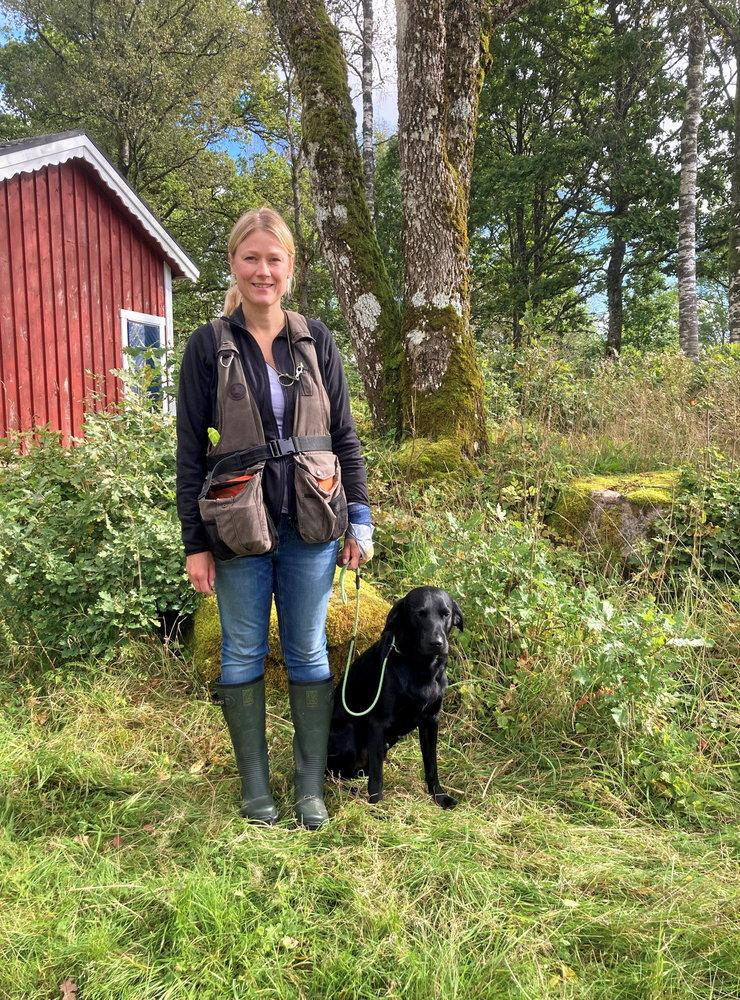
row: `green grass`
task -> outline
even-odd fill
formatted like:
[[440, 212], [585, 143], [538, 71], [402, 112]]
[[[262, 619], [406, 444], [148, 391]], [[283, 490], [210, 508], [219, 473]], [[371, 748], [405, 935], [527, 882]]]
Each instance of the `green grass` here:
[[740, 895], [736, 829], [726, 823], [710, 833], [650, 823], [638, 816], [578, 759], [538, 756], [531, 746], [485, 739], [462, 717], [446, 725], [440, 740], [440, 773], [462, 799], [459, 808], [447, 813], [432, 805], [422, 786], [419, 748], [411, 737], [393, 750], [386, 771], [387, 799], [373, 808], [362, 798], [362, 784], [329, 787], [330, 825], [315, 834], [296, 829], [290, 817], [290, 729], [282, 700], [270, 705], [270, 741], [276, 794], [285, 819], [273, 830], [248, 826], [236, 814], [237, 783], [222, 720], [181, 666], [150, 651], [104, 669], [64, 673], [59, 682], [17, 671], [3, 678], [0, 731], [3, 832], [0, 841], [0, 996], [30, 1000], [53, 997], [67, 977], [77, 982], [79, 1000], [175, 1000], [181, 998], [455, 998], [460, 997], [731, 998], [740, 990]]
[[[57, 999], [65, 979], [77, 983], [77, 1000], [336, 1000], [497, 998], [599, 1000], [735, 1000], [740, 994], [740, 896], [738, 806], [740, 624], [737, 591], [642, 568], [633, 575], [590, 554], [550, 546], [541, 568], [533, 538], [548, 535], [542, 521], [565, 484], [580, 474], [654, 471], [702, 461], [711, 447], [736, 456], [737, 394], [734, 381], [700, 407], [688, 390], [695, 368], [683, 363], [649, 382], [605, 367], [586, 395], [554, 365], [552, 386], [538, 354], [530, 372], [541, 394], [491, 434], [492, 447], [474, 484], [460, 477], [420, 485], [403, 479], [393, 444], [368, 437], [366, 450], [377, 524], [377, 554], [368, 574], [390, 600], [421, 582], [438, 578], [461, 595], [467, 630], [456, 639], [439, 749], [441, 781], [461, 799], [456, 811], [438, 810], [424, 790], [418, 744], [410, 737], [392, 750], [385, 770], [386, 799], [376, 807], [366, 803], [364, 782], [327, 787], [331, 823], [314, 834], [296, 828], [291, 816], [291, 730], [284, 696], [270, 692], [269, 725], [273, 786], [284, 819], [271, 830], [248, 826], [238, 815], [236, 770], [222, 717], [184, 663], [151, 646], [121, 645], [112, 662], [52, 665], [40, 650], [20, 651], [0, 618], [0, 638], [12, 653], [0, 680], [0, 995], [13, 1000]], [[591, 586], [626, 621], [646, 595], [707, 645], [687, 651], [659, 704], [643, 703], [638, 726], [618, 731], [595, 684], [580, 688], [573, 675], [590, 637], [576, 598]], [[484, 510], [488, 523], [462, 545], [446, 515], [454, 513], [459, 528]], [[530, 539], [510, 527], [518, 518], [534, 530]], [[488, 609], [494, 582], [499, 588], [497, 609]], [[496, 505], [507, 509], [505, 532]]]

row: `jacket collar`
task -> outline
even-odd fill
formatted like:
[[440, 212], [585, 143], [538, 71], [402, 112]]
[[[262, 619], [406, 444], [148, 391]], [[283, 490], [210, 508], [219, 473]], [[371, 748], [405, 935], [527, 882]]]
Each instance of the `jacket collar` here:
[[[306, 326], [308, 330], [308, 335], [297, 328], [295, 323], [291, 323], [288, 315], [288, 311], [283, 310], [287, 328], [290, 332], [291, 340], [293, 344], [303, 340], [315, 340], [306, 321]], [[231, 323], [248, 332], [248, 329], [241, 305], [239, 305], [227, 318]], [[286, 337], [286, 326], [278, 335], [278, 337]]]

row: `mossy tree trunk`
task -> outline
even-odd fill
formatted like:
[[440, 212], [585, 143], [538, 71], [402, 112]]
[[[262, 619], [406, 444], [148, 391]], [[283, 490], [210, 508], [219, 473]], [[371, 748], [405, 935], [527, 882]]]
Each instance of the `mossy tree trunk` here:
[[468, 455], [480, 451], [486, 445], [482, 378], [476, 361], [470, 319], [467, 215], [476, 117], [481, 81], [482, 16], [480, 3], [469, 0], [397, 0], [397, 40], [399, 95], [399, 138], [404, 221], [404, 424], [412, 436], [455, 439]]
[[322, 0], [268, 0], [269, 8], [298, 76], [302, 102], [302, 133], [323, 249], [349, 330], [375, 426], [382, 430], [400, 428], [399, 386], [400, 382], [400, 313], [378, 244], [363, 188], [363, 165], [356, 142], [356, 120], [347, 82], [347, 68], [338, 33], [329, 18]]
[[357, 145], [355, 116], [339, 37], [321, 0], [268, 0], [269, 7], [298, 75], [303, 106], [303, 137], [324, 250], [352, 337], [375, 422], [380, 427], [396, 427], [404, 399], [404, 432], [437, 440], [451, 438], [463, 453], [472, 454], [486, 447], [482, 379], [476, 360], [470, 325], [467, 218], [477, 107], [483, 73], [481, 54], [486, 49], [486, 30], [492, 30], [526, 4], [529, 0], [432, 0], [399, 0], [399, 123], [406, 259], [404, 323], [391, 290], [363, 188], [363, 165]]

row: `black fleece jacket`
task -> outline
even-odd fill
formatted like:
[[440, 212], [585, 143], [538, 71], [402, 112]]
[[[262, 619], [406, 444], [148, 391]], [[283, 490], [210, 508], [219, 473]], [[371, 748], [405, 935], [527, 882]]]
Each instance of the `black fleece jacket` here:
[[[212, 323], [207, 323], [191, 334], [185, 349], [180, 372], [177, 408], [177, 505], [186, 555], [208, 550], [209, 546], [199, 512], [197, 499], [206, 475], [207, 427], [217, 427], [217, 381], [216, 358]], [[339, 352], [327, 327], [319, 320], [307, 320], [315, 344], [319, 369], [331, 406], [330, 432], [333, 450], [339, 459], [347, 501], [369, 504], [364, 461], [350, 410], [347, 385]], [[261, 412], [265, 441], [278, 438], [277, 424], [272, 408], [268, 374], [260, 347], [247, 328], [240, 306], [229, 318], [248, 383]], [[266, 504], [274, 523], [278, 523], [284, 496], [291, 514], [295, 511], [292, 456], [267, 461], [263, 475], [263, 491]], [[293, 373], [286, 332], [284, 328], [272, 344], [277, 370]], [[285, 400], [283, 438], [293, 434], [294, 391], [292, 387], [283, 389]]]

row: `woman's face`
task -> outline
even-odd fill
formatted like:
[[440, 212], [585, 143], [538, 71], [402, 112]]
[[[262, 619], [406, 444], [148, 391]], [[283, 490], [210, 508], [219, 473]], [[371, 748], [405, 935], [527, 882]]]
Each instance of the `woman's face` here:
[[255, 230], [239, 244], [230, 262], [239, 290], [245, 303], [264, 308], [279, 303], [287, 288], [287, 283], [293, 272], [293, 260], [282, 245], [272, 233], [262, 230]]

